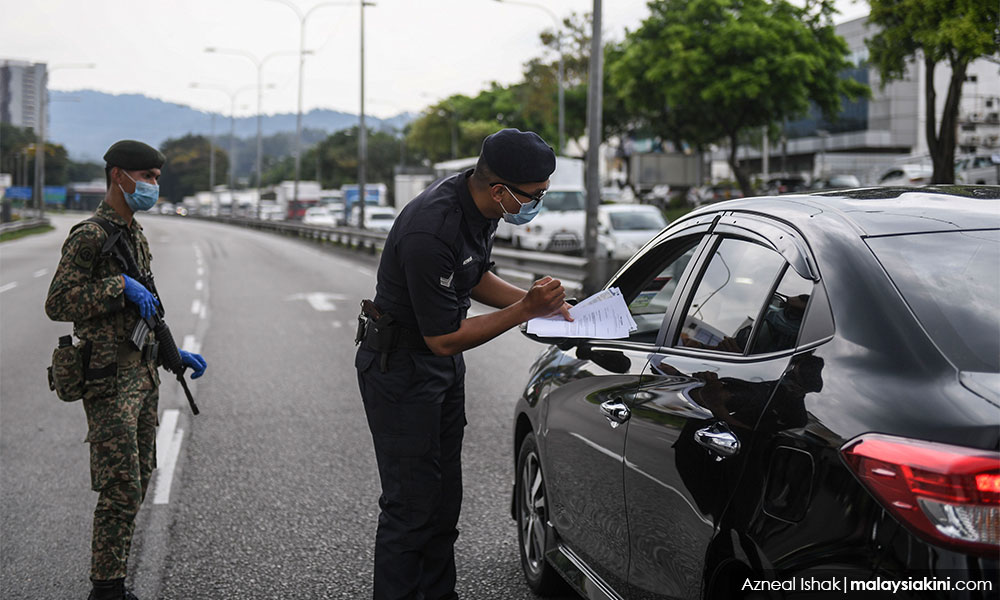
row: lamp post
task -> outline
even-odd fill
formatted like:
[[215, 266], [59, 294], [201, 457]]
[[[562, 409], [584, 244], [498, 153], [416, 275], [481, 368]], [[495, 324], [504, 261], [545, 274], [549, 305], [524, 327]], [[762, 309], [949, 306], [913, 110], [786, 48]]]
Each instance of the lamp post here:
[[298, 83], [298, 91], [295, 146], [294, 155], [294, 178], [293, 199], [298, 202], [298, 195], [301, 167], [301, 142], [303, 99], [303, 75], [304, 67], [306, 23], [310, 15], [319, 8], [337, 6], [352, 5], [356, 2], [324, 2], [314, 6], [304, 13], [293, 3], [289, 0], [272, 0], [291, 8], [300, 21], [300, 35]]
[[262, 79], [263, 66], [270, 60], [276, 57], [298, 54], [293, 51], [281, 51], [272, 53], [260, 59], [252, 53], [238, 49], [207, 47], [204, 52], [211, 53], [226, 54], [245, 58], [253, 63], [257, 70], [257, 137], [256, 144], [257, 148], [256, 165], [257, 213], [258, 220], [260, 216], [260, 208], [262, 173], [262, 93], [263, 88]]
[[48, 89], [48, 80], [49, 74], [57, 70], [70, 68], [91, 69], [96, 66], [92, 63], [84, 64], [69, 64], [55, 65], [47, 69], [41, 83], [40, 90], [38, 117], [37, 140], [35, 146], [35, 195], [40, 218], [44, 217], [45, 200], [44, 189], [45, 138], [46, 112]]
[[374, 3], [363, 0], [359, 3], [360, 7], [360, 113], [359, 118], [360, 124], [358, 149], [359, 153], [358, 184], [360, 205], [359, 212], [359, 228], [364, 229], [365, 217], [365, 205], [366, 197], [365, 192], [367, 160], [367, 135], [365, 121], [365, 105], [364, 50], [365, 46], [364, 39], [364, 15], [366, 6], [374, 6]]
[[[240, 93], [258, 88], [256, 84], [242, 87], [232, 91], [225, 87], [209, 84], [195, 82], [190, 84], [191, 88], [211, 90], [221, 92], [230, 98], [230, 131], [229, 154], [229, 185], [230, 191], [235, 189], [236, 154], [235, 147], [235, 114], [237, 98]], [[277, 87], [273, 84], [264, 85], [264, 89], [272, 89]]]
[[558, 130], [559, 142], [558, 140], [557, 154], [561, 154], [565, 147], [564, 99], [564, 60], [562, 46], [562, 23], [556, 14], [549, 8], [541, 4], [516, 0], [494, 0], [499, 3], [513, 4], [531, 7], [545, 11], [553, 20], [556, 27], [555, 31], [557, 44], [557, 52], [559, 56], [558, 71]]

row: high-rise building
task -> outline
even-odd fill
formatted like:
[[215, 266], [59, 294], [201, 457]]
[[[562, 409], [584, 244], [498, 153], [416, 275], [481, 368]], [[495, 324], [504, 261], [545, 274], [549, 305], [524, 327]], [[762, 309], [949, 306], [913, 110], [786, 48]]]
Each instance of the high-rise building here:
[[0, 122], [20, 127], [36, 129], [39, 124], [42, 96], [46, 91], [46, 77], [47, 71], [45, 63], [32, 63], [24, 61], [0, 59]]

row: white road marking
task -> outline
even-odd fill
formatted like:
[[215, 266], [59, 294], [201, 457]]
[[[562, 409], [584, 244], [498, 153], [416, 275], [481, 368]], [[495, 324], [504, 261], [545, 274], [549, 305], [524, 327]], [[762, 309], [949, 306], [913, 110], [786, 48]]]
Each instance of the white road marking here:
[[18, 282], [12, 282], [7, 284], [0, 286], [0, 293], [2, 293], [14, 288], [18, 286]]
[[354, 268], [358, 272], [364, 275], [369, 277], [374, 276], [374, 272], [370, 269], [363, 267], [358, 266]]
[[195, 286], [195, 290], [200, 292], [203, 288], [203, 281], [200, 279], [196, 281]]
[[200, 313], [202, 309], [202, 304], [200, 299], [194, 299], [191, 306], [191, 312], [196, 315]]
[[338, 329], [342, 327], [343, 327], [343, 323], [340, 321], [333, 321], [332, 324], [333, 327]]
[[158, 472], [153, 501], [154, 504], [168, 504], [175, 466], [179, 454], [184, 431], [180, 429], [176, 429], [179, 413], [178, 409], [169, 409], [164, 411], [163, 417], [160, 424], [156, 442], [157, 448], [157, 466]]
[[185, 336], [182, 344], [181, 348], [189, 352], [196, 353], [200, 353], [200, 345], [194, 335], [190, 334]]
[[334, 301], [343, 301], [347, 297], [340, 294], [336, 294], [321, 292], [311, 292], [309, 293], [303, 293], [295, 294], [286, 298], [286, 301], [305, 300], [312, 306], [314, 310], [324, 312], [337, 310]]
[[45, 269], [41, 269], [34, 272], [33, 275], [34, 278], [38, 278], [43, 276], [47, 274], [49, 270]]
[[199, 276], [200, 277], [204, 275], [204, 268], [200, 266], [199, 266], [196, 271], [197, 276]]

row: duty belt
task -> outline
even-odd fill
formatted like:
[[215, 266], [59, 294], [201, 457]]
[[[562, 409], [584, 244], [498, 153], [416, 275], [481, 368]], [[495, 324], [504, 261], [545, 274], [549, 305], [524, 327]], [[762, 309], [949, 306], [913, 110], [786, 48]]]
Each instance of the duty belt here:
[[130, 342], [127, 341], [118, 346], [118, 360], [119, 366], [124, 366], [137, 363], [155, 362], [158, 354], [159, 343], [155, 341], [148, 343], [140, 350], [135, 349]]

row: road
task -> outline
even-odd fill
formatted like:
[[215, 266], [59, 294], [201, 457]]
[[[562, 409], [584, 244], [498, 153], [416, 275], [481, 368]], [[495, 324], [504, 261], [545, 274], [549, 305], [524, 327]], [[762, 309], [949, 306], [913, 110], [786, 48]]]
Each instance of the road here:
[[[160, 399], [159, 466], [139, 517], [128, 579], [141, 599], [185, 600], [203, 598], [370, 598], [372, 553], [379, 489], [372, 446], [355, 380], [353, 339], [358, 299], [373, 295], [377, 257], [324, 248], [274, 235], [188, 219], [141, 216], [154, 255], [153, 267], [177, 344], [202, 352], [210, 365], [205, 376], [192, 385], [202, 414], [192, 416], [176, 382], [164, 376]], [[84, 216], [52, 215], [55, 231], [0, 244], [0, 545], [0, 598], [86, 598], [91, 515], [97, 494], [89, 489], [86, 423], [81, 404], [62, 404], [47, 388], [45, 370], [58, 337], [71, 331], [70, 324], [49, 322], [43, 311], [45, 294], [69, 227]], [[466, 599], [533, 599], [520, 574], [514, 522], [509, 518], [512, 406], [541, 347], [510, 331], [484, 347], [468, 352], [467, 427], [464, 456], [465, 498], [457, 550], [460, 594]]]

